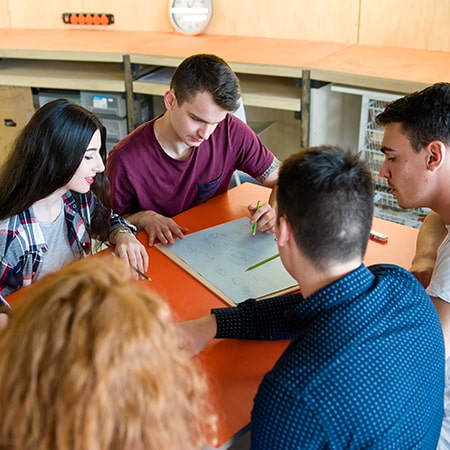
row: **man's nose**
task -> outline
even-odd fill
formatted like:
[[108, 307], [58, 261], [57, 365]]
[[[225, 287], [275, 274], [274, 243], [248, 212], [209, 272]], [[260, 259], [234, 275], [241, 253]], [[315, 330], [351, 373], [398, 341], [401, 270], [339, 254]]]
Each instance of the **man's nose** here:
[[384, 162], [380, 168], [379, 172], [379, 176], [383, 178], [390, 178], [390, 173], [388, 169], [386, 167], [386, 162]]

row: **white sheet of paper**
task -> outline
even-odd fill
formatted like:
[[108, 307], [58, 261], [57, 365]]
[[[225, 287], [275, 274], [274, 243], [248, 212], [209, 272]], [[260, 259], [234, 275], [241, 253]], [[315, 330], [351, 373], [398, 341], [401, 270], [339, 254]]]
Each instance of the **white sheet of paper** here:
[[242, 218], [187, 235], [182, 239], [176, 239], [173, 246], [155, 245], [162, 251], [169, 256], [173, 254], [197, 273], [199, 280], [211, 284], [226, 297], [236, 304], [250, 298], [257, 298], [288, 289], [296, 287], [297, 283], [288, 273], [282, 264], [281, 259], [277, 258], [259, 267], [247, 272], [246, 268], [278, 253], [278, 249], [273, 234], [257, 233], [253, 237], [248, 218]]

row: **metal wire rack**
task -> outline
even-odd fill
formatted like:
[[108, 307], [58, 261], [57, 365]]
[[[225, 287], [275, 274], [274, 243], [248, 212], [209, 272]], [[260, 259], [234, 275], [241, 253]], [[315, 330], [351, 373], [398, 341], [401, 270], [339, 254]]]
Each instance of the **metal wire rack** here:
[[421, 225], [423, 219], [429, 210], [425, 208], [420, 208], [404, 210], [399, 207], [395, 198], [389, 192], [388, 182], [383, 178], [379, 176], [379, 172], [384, 161], [384, 156], [380, 149], [383, 136], [383, 128], [378, 126], [375, 121], [377, 114], [381, 113], [388, 102], [376, 99], [368, 99], [367, 104], [367, 111], [362, 111], [362, 131], [363, 135], [362, 144], [362, 155], [368, 162], [373, 177], [375, 193], [374, 200], [375, 212], [375, 216], [388, 220], [417, 228]]

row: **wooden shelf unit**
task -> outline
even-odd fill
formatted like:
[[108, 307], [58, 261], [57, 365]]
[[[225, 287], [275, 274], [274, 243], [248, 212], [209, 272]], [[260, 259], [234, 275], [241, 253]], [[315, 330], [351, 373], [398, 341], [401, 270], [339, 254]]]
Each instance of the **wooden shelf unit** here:
[[100, 30], [0, 29], [0, 85], [59, 89], [121, 92], [126, 94], [129, 131], [135, 126], [133, 103], [134, 94], [161, 96], [168, 86], [142, 82], [133, 70], [142, 66], [175, 67], [187, 56], [197, 53], [214, 53], [225, 59], [241, 79], [243, 103], [252, 112], [247, 119], [253, 122], [276, 122], [264, 135], [264, 139], [270, 139], [269, 147], [282, 156], [310, 143], [311, 82], [332, 83], [405, 93], [439, 81], [446, 81], [450, 72], [450, 59], [447, 52], [443, 52], [330, 42], [238, 36], [213, 35], [183, 36], [168, 32], [137, 32], [113, 30]]

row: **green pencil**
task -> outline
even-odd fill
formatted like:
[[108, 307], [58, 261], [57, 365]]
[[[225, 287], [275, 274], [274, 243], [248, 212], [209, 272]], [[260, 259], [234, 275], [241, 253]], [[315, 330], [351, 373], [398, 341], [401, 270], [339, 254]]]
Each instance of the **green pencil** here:
[[[256, 235], [257, 227], [258, 224], [257, 221], [255, 221], [252, 227], [252, 236], [255, 236]], [[256, 207], [256, 212], [260, 207], [260, 201], [258, 200]]]
[[245, 270], [245, 271], [249, 271], [254, 269], [266, 263], [279, 257], [279, 254], [276, 254], [255, 264], [251, 266], [246, 269]]

